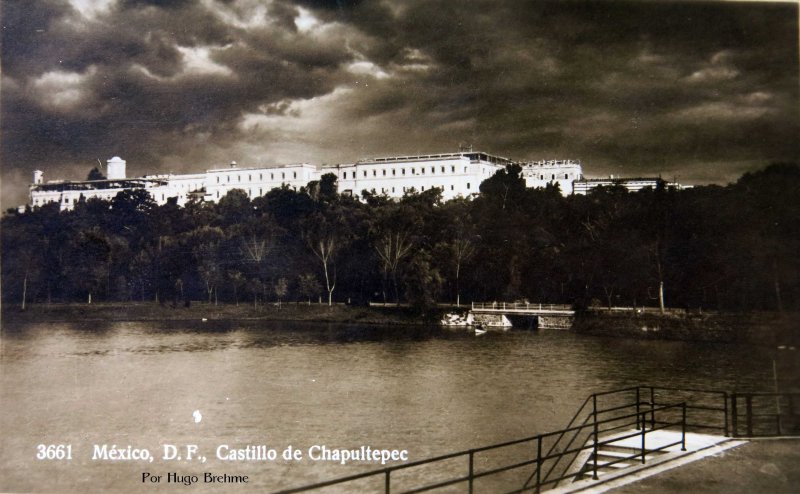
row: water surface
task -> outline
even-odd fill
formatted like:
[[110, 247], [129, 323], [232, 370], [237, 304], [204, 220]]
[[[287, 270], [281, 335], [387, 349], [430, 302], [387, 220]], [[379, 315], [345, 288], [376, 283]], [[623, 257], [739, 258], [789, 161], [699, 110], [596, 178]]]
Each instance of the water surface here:
[[[640, 384], [747, 390], [769, 390], [772, 382], [771, 353], [766, 349], [738, 345], [597, 338], [560, 331], [490, 333], [479, 337], [440, 329], [366, 327], [263, 322], [182, 322], [149, 322], [73, 324], [57, 323], [4, 326], [2, 340], [0, 490], [18, 492], [122, 492], [179, 489], [183, 486], [142, 484], [142, 472], [192, 474], [207, 472], [249, 475], [250, 483], [223, 490], [266, 492], [376, 468], [374, 464], [356, 463], [345, 465], [309, 461], [245, 463], [222, 462], [213, 457], [218, 445], [264, 444], [281, 452], [288, 444], [305, 451], [314, 445], [342, 448], [370, 447], [407, 450], [413, 460], [561, 428], [589, 393]], [[157, 457], [153, 463], [91, 461], [93, 444], [147, 448]], [[206, 464], [161, 461], [162, 444], [197, 444], [207, 459]], [[37, 444], [73, 444], [72, 462], [36, 461]], [[219, 492], [221, 487], [201, 484], [191, 487], [193, 492]], [[203, 415], [199, 424], [192, 418], [195, 409]]]

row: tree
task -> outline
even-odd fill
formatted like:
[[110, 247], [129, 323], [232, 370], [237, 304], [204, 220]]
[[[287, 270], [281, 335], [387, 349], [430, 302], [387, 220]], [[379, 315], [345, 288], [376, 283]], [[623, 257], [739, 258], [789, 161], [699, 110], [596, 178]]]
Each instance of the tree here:
[[456, 306], [460, 306], [460, 280], [463, 267], [476, 253], [476, 244], [479, 237], [475, 232], [467, 209], [469, 202], [455, 200], [450, 202], [447, 206], [451, 214], [445, 217], [445, 221], [450, 225], [446, 230], [445, 240], [438, 244], [435, 250], [437, 257], [442, 258], [444, 267], [449, 265], [455, 277]]
[[442, 278], [438, 270], [432, 266], [430, 254], [425, 250], [420, 250], [414, 257], [407, 266], [404, 280], [405, 286], [406, 298], [410, 303], [413, 308], [423, 315], [427, 315], [430, 309], [435, 307], [438, 295], [442, 285]]
[[298, 280], [298, 292], [308, 300], [308, 305], [311, 305], [311, 298], [315, 296], [319, 293], [321, 288], [318, 281], [314, 275], [310, 273], [301, 274]]
[[87, 303], [91, 304], [95, 295], [101, 287], [102, 282], [107, 279], [111, 248], [109, 240], [105, 233], [99, 228], [81, 231], [72, 239], [69, 255], [69, 261], [67, 265], [68, 279], [72, 285], [87, 296]]
[[251, 278], [247, 283], [246, 287], [250, 292], [253, 296], [254, 309], [258, 309], [257, 308], [258, 295], [264, 290], [264, 284], [257, 278]]
[[332, 294], [335, 289], [337, 280], [336, 263], [336, 256], [347, 242], [346, 228], [341, 218], [332, 214], [317, 213], [308, 218], [305, 223], [302, 235], [307, 245], [314, 255], [322, 264], [328, 296], [328, 305], [332, 307]]
[[281, 302], [283, 297], [285, 297], [288, 291], [288, 281], [284, 278], [279, 278], [276, 282], [274, 286], [274, 290], [277, 298], [278, 298], [278, 307], [281, 308]]
[[94, 167], [89, 173], [87, 177], [87, 181], [105, 180], [108, 178], [96, 167]]
[[203, 283], [208, 303], [211, 303], [213, 294], [215, 305], [218, 301], [218, 286], [222, 279], [222, 262], [220, 258], [220, 246], [224, 237], [224, 232], [220, 227], [201, 226], [183, 234], [182, 243], [190, 247], [196, 271]]
[[226, 273], [233, 289], [234, 295], [234, 300], [236, 305], [238, 305], [238, 292], [239, 288], [245, 284], [246, 279], [242, 272], [235, 270], [231, 270]]
[[423, 219], [424, 201], [417, 201], [417, 196], [405, 196], [400, 203], [388, 202], [376, 213], [377, 217], [371, 228], [371, 233], [373, 247], [380, 261], [382, 272], [382, 282], [383, 302], [387, 302], [387, 283], [390, 275], [394, 291], [395, 303], [399, 305], [398, 271], [402, 261], [408, 257], [414, 248], [416, 234], [422, 229]]

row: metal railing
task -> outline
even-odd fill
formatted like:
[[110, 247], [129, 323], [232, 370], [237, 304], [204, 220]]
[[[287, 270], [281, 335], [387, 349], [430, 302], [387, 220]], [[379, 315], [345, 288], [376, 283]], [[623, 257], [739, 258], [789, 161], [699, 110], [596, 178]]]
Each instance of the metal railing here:
[[595, 438], [582, 432], [582, 428], [589, 424], [609, 422], [601, 419], [614, 414], [627, 413], [635, 407], [636, 423], [623, 423], [597, 431], [604, 434], [633, 426], [638, 430], [648, 428], [655, 430], [666, 422], [657, 420], [655, 412], [668, 403], [664, 396], [670, 394], [670, 402], [684, 402], [686, 411], [683, 418], [686, 428], [697, 430], [716, 430], [728, 436], [728, 405], [727, 392], [697, 389], [647, 386], [638, 386], [594, 394], [588, 397], [572, 418], [566, 428], [561, 431], [557, 439], [548, 452], [548, 455], [557, 451], [563, 452], [544, 474], [544, 479], [549, 480], [559, 472], [570, 471], [578, 457], [578, 453], [568, 456], [567, 452], [573, 452], [573, 444], [582, 444]]
[[557, 304], [548, 304], [519, 302], [471, 302], [471, 310], [515, 311], [544, 312], [574, 312], [571, 305]]
[[788, 393], [734, 393], [731, 397], [731, 408], [732, 430], [733, 436], [758, 437], [764, 437], [788, 435], [800, 435], [800, 415], [795, 405], [800, 402], [800, 393]]
[[[561, 481], [575, 478], [582, 473], [581, 468], [572, 467], [580, 453], [592, 455], [592, 476], [597, 479], [597, 469], [635, 458], [645, 463], [647, 455], [679, 444], [685, 449], [685, 433], [690, 424], [688, 414], [694, 410], [717, 411], [718, 407], [689, 404], [685, 401], [674, 403], [662, 403], [656, 401], [667, 388], [646, 387], [629, 388], [593, 394], [585, 400], [566, 428], [511, 441], [461, 451], [280, 491], [279, 494], [299, 493], [335, 486], [340, 490], [359, 481], [373, 481], [369, 491], [400, 492], [407, 494], [426, 492], [462, 484], [471, 494], [481, 481], [483, 490], [508, 493], [539, 492], [545, 487], [558, 485]], [[617, 441], [641, 436], [639, 452], [614, 461], [597, 464], [598, 448]], [[646, 435], [657, 430], [680, 427], [680, 441], [647, 449]], [[621, 430], [636, 431], [619, 433], [612, 438], [603, 437], [608, 433]], [[428, 467], [433, 468], [435, 475], [423, 475], [421, 471]], [[693, 427], [718, 427], [712, 424], [697, 423]], [[429, 482], [420, 486], [421, 478]], [[717, 393], [699, 390], [695, 393]]]
[[[648, 455], [679, 445], [685, 451], [687, 430], [715, 431], [724, 435], [756, 437], [761, 436], [800, 435], [800, 418], [794, 406], [800, 399], [800, 393], [734, 393], [729, 397], [726, 391], [652, 386], [638, 386], [593, 394], [587, 397], [564, 429], [482, 447], [465, 450], [281, 491], [278, 494], [298, 493], [335, 486], [338, 491], [346, 485], [363, 480], [378, 482], [369, 491], [398, 492], [408, 494], [426, 492], [463, 484], [471, 494], [481, 481], [485, 491], [510, 493], [539, 492], [544, 488], [557, 486], [563, 481], [576, 479], [585, 474], [598, 478], [598, 469], [633, 460], [645, 463]], [[611, 461], [598, 462], [600, 448], [631, 438], [641, 438], [638, 449], [629, 455], [619, 454]], [[647, 448], [647, 435], [655, 431], [669, 428], [680, 430], [680, 440]], [[427, 468], [434, 470], [432, 476], [418, 470]]]

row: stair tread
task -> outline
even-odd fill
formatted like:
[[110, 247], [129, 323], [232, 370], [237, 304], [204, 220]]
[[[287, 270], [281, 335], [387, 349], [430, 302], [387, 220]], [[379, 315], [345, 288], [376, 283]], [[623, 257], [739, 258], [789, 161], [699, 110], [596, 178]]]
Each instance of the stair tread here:
[[630, 453], [626, 453], [614, 451], [606, 450], [598, 450], [598, 456], [608, 456], [620, 458], [630, 457], [634, 454], [639, 454], [641, 451], [631, 451]]
[[630, 465], [631, 464], [623, 462], [610, 464], [608, 463], [604, 463], [598, 462], [598, 468], [604, 467], [607, 468], [615, 468], [619, 469], [629, 467]]

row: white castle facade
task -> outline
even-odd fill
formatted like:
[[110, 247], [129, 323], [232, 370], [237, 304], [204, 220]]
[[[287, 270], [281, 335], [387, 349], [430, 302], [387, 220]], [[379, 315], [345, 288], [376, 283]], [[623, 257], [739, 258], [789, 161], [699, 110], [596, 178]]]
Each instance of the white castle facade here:
[[[34, 182], [30, 187], [30, 206], [39, 207], [49, 203], [59, 203], [61, 210], [71, 210], [78, 202], [92, 198], [110, 200], [121, 191], [142, 189], [148, 192], [158, 205], [165, 204], [169, 198], [176, 198], [177, 204], [183, 206], [192, 198], [216, 202], [233, 189], [244, 190], [251, 199], [264, 195], [274, 188], [289, 187], [296, 191], [330, 172], [337, 177], [338, 191], [342, 194], [360, 195], [363, 191], [399, 198], [411, 190], [423, 192], [432, 188], [440, 188], [444, 200], [460, 197], [469, 197], [478, 193], [480, 183], [515, 161], [482, 152], [464, 151], [465, 152], [365, 159], [349, 164], [325, 165], [319, 168], [307, 163], [253, 167], [240, 167], [233, 161], [229, 167], [210, 169], [204, 173], [149, 175], [138, 178], [126, 178], [126, 161], [116, 156], [107, 161], [106, 179], [87, 181], [45, 181], [41, 170], [34, 171]], [[580, 162], [569, 160], [520, 162], [527, 187], [543, 187], [549, 184], [558, 184], [563, 195], [573, 194], [573, 182], [583, 177]]]

